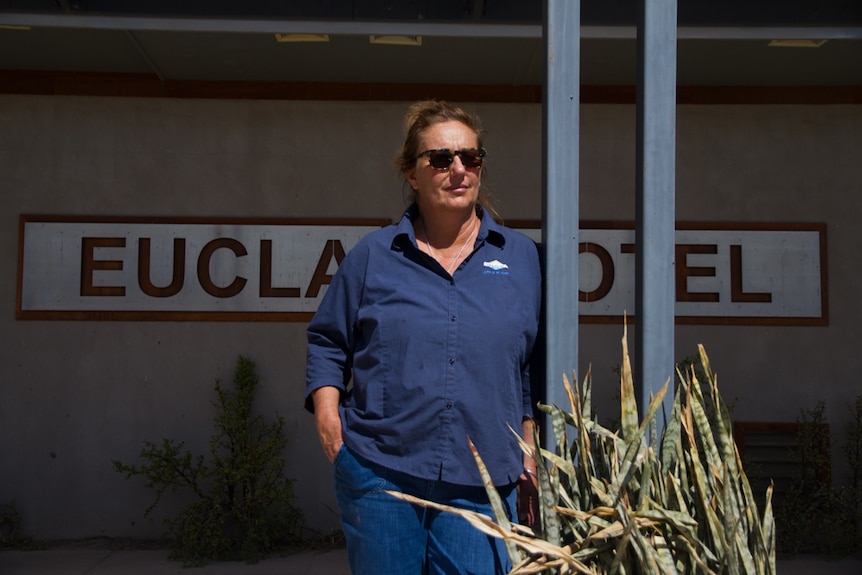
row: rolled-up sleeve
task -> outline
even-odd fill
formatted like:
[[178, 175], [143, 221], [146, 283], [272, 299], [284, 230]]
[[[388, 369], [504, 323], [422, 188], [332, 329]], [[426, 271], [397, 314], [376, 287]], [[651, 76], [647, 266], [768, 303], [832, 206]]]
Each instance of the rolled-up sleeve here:
[[320, 387], [330, 386], [338, 388], [343, 394], [351, 377], [354, 327], [361, 297], [365, 266], [364, 264], [366, 251], [361, 244], [348, 253], [332, 280], [318, 309], [307, 328], [307, 346], [305, 407], [309, 412], [314, 412], [311, 394]]

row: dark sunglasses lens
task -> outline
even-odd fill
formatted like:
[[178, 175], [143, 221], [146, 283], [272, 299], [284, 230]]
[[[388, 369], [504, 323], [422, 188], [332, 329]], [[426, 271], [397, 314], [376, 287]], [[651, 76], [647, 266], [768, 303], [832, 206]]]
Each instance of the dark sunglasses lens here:
[[483, 155], [481, 151], [477, 150], [464, 150], [459, 153], [463, 165], [468, 168], [476, 168], [481, 166], [483, 161]]
[[447, 168], [452, 164], [454, 157], [450, 151], [446, 150], [435, 150], [429, 154], [429, 162], [432, 167], [436, 169], [443, 169]]

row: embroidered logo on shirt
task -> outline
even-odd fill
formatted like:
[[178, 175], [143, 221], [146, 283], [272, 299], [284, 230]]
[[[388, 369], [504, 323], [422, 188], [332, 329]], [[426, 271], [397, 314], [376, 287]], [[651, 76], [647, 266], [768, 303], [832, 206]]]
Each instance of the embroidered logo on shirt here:
[[495, 260], [489, 262], [487, 261], [483, 263], [484, 269], [485, 267], [484, 274], [504, 275], [508, 275], [509, 266], [495, 259]]

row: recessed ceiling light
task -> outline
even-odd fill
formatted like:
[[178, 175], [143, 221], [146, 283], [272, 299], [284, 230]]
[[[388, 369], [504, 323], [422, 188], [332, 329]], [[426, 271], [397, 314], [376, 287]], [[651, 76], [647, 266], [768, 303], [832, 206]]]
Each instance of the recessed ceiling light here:
[[773, 40], [769, 42], [769, 46], [774, 47], [788, 47], [811, 48], [818, 48], [827, 42], [827, 40], [797, 39], [785, 39], [783, 40]]
[[276, 33], [275, 35], [276, 41], [281, 43], [286, 42], [329, 42], [329, 34], [295, 33]]
[[390, 35], [371, 35], [369, 37], [370, 43], [375, 44], [395, 45], [414, 46], [422, 46], [422, 36]]

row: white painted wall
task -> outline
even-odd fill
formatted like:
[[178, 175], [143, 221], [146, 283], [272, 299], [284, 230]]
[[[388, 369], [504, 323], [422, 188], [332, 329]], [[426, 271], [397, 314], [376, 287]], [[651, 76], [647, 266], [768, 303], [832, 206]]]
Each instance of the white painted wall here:
[[[288, 423], [288, 470], [310, 527], [324, 530], [338, 526], [328, 463], [319, 450], [311, 416], [302, 411], [304, 375], [304, 323], [56, 322], [15, 320], [19, 214], [252, 217], [398, 217], [404, 206], [402, 185], [389, 161], [400, 145], [403, 104], [94, 98], [0, 95], [0, 300], [6, 304], [0, 322], [0, 470], [0, 504], [15, 500], [29, 533], [42, 539], [99, 536], [155, 537], [162, 533], [161, 517], [175, 512], [182, 501], [169, 498], [151, 520], [142, 517], [151, 497], [140, 479], [126, 481], [111, 469], [111, 458], [134, 462], [143, 440], [182, 439], [196, 452], [205, 452], [211, 429], [214, 378], [229, 382], [237, 354], [253, 358], [263, 381], [258, 404], [262, 414], [281, 413]], [[799, 410], [823, 399], [836, 432], [846, 423], [846, 405], [861, 392], [857, 329], [862, 310], [857, 293], [860, 286], [858, 218], [862, 208], [862, 106], [684, 106], [678, 112], [677, 216], [682, 221], [827, 222], [828, 228], [830, 325], [826, 327], [754, 327], [680, 326], [677, 331], [678, 357], [691, 356], [697, 343], [705, 343], [725, 396], [739, 419], [794, 420]], [[632, 105], [592, 105], [582, 108], [581, 213], [584, 219], [634, 220], [635, 111]], [[489, 178], [502, 214], [510, 219], [541, 218], [541, 108], [524, 104], [474, 104], [488, 128]], [[621, 325], [581, 327], [581, 372], [592, 361], [599, 410], [612, 418]]]

